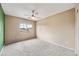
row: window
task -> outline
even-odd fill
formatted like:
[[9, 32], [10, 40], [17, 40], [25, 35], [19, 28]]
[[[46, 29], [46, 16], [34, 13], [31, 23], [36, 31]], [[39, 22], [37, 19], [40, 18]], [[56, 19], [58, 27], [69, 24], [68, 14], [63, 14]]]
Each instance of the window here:
[[20, 23], [19, 28], [23, 30], [28, 30], [32, 28], [32, 24], [21, 24]]

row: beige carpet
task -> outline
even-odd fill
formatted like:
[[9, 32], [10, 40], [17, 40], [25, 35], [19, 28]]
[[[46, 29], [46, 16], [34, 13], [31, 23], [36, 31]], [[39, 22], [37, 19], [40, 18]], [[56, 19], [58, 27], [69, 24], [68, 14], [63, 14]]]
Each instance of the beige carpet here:
[[28, 40], [20, 42], [12, 44], [5, 46], [2, 56], [75, 56], [75, 52], [71, 50], [58, 46], [52, 44], [38, 39], [33, 39], [31, 40], [30, 40], [26, 41]]

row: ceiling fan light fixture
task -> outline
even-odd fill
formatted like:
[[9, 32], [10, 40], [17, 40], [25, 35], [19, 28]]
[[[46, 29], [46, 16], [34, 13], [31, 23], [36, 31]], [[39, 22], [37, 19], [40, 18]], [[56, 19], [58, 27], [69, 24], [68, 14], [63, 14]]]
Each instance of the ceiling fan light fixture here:
[[33, 16], [29, 18], [33, 19], [31, 20], [37, 20], [37, 18]]
[[36, 21], [40, 18], [37, 17], [38, 12], [35, 11], [37, 10], [32, 10], [32, 15], [29, 17], [27, 18], [30, 20], [32, 20]]

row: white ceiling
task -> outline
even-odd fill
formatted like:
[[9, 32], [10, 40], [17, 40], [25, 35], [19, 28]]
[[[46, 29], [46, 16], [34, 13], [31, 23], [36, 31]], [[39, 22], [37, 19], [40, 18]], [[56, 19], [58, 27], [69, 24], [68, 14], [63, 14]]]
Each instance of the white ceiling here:
[[74, 8], [74, 4], [72, 3], [3, 3], [1, 4], [6, 15], [16, 16], [19, 17], [23, 18], [28, 19], [28, 16], [31, 16], [32, 13], [30, 12], [34, 9], [37, 10], [39, 14], [36, 16], [41, 17], [37, 20], [40, 20], [52, 15], [54, 15], [61, 12], [68, 10], [72, 8]]

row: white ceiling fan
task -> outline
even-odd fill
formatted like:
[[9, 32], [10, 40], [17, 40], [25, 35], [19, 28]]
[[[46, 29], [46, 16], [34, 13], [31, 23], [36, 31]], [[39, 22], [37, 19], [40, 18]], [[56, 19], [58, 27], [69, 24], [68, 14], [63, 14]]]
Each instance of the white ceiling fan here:
[[32, 15], [28, 17], [28, 19], [36, 21], [40, 19], [40, 17], [38, 17], [38, 11], [34, 10], [32, 10]]

